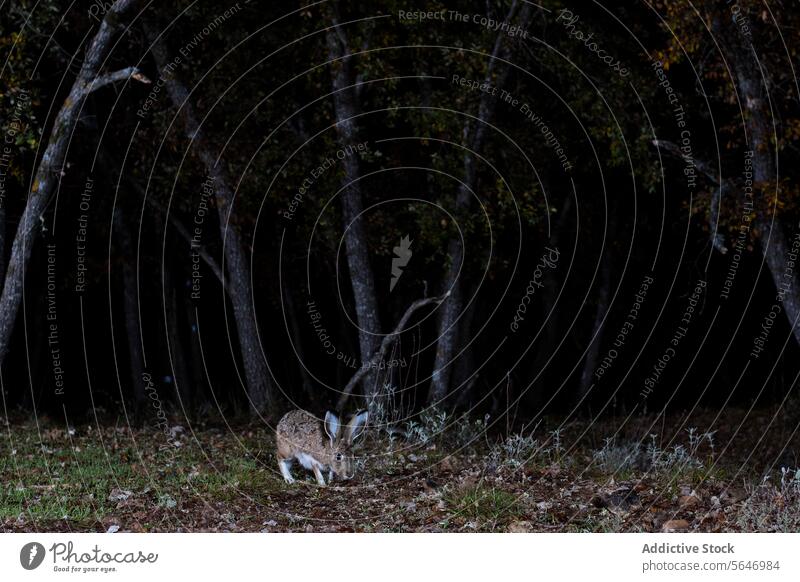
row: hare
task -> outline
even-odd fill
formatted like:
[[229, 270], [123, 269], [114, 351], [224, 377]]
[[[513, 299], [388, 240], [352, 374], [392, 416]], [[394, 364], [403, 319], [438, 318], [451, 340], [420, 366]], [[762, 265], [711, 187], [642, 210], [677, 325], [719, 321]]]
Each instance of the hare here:
[[293, 410], [283, 416], [276, 428], [277, 450], [277, 460], [282, 475], [287, 483], [295, 482], [289, 470], [293, 460], [297, 459], [304, 468], [312, 470], [320, 487], [327, 485], [321, 471], [328, 470], [328, 481], [332, 481], [334, 475], [344, 480], [349, 480], [354, 476], [355, 468], [351, 449], [354, 441], [363, 433], [368, 417], [368, 412], [361, 412], [353, 415], [346, 426], [342, 426], [336, 414], [328, 411], [322, 423], [313, 414], [300, 410]]

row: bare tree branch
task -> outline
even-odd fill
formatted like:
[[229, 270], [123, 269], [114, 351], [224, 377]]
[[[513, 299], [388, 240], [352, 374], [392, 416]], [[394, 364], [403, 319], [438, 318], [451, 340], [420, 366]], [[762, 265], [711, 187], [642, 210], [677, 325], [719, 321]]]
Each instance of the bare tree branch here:
[[362, 364], [361, 368], [353, 375], [343, 390], [341, 395], [337, 403], [337, 409], [341, 410], [352, 392], [364, 375], [378, 366], [378, 365], [384, 358], [389, 349], [396, 341], [399, 335], [405, 328], [409, 321], [416, 311], [426, 306], [434, 304], [441, 304], [450, 294], [449, 292], [441, 296], [437, 297], [419, 299], [410, 304], [398, 322], [394, 330], [385, 336], [379, 348], [367, 362]]
[[89, 94], [107, 85], [130, 78], [149, 85], [151, 81], [135, 67], [128, 67], [123, 69], [96, 77], [86, 86], [81, 90], [81, 97], [85, 97]]
[[719, 173], [715, 171], [709, 163], [694, 157], [687, 156], [683, 153], [678, 145], [669, 141], [655, 139], [651, 141], [653, 145], [663, 150], [674, 157], [685, 160], [690, 160], [696, 168], [715, 184], [721, 184], [721, 178]]
[[[178, 233], [191, 245], [193, 242], [192, 235], [182, 222], [176, 217], [174, 213], [168, 213], [167, 209], [150, 196], [146, 199], [150, 205], [168, 219]], [[207, 251], [202, 245], [191, 248], [200, 256], [216, 277], [227, 293], [229, 292], [228, 282], [224, 276], [220, 264]]]
[[683, 153], [678, 145], [670, 141], [654, 139], [651, 144], [678, 159], [688, 160], [717, 187], [712, 191], [709, 220], [712, 246], [724, 255], [728, 252], [724, 237], [718, 230], [721, 200], [723, 191], [727, 192], [733, 189], [735, 184], [730, 180], [721, 180], [721, 172], [715, 172], [710, 163], [693, 157], [688, 157]]

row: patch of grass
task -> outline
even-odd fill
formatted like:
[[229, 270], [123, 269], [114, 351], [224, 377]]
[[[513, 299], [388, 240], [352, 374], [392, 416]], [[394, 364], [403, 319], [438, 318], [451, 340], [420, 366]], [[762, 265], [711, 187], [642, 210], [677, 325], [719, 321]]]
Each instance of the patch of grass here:
[[620, 515], [603, 509], [598, 515], [588, 516], [583, 519], [572, 520], [568, 523], [565, 531], [575, 533], [614, 533], [623, 531], [624, 520]]
[[107, 458], [100, 447], [39, 447], [32, 438], [20, 443], [20, 449], [14, 451], [0, 463], [0, 473], [11, 478], [0, 490], [0, 519], [14, 519], [20, 516], [34, 520], [65, 520], [82, 522], [104, 515], [108, 510], [107, 496], [117, 482], [130, 480], [133, 474], [131, 465], [114, 458]]
[[[0, 485], [0, 521], [15, 521], [18, 517], [31, 522], [72, 521], [90, 528], [99, 521], [135, 511], [170, 511], [179, 506], [182, 500], [200, 497], [210, 502], [235, 502], [247, 497], [260, 502], [283, 487], [263, 450], [264, 442], [270, 442], [261, 431], [247, 431], [238, 442], [212, 429], [202, 435], [202, 444], [184, 433], [179, 446], [165, 447], [166, 441], [161, 433], [149, 431], [135, 431], [133, 442], [128, 431], [109, 427], [99, 433], [92, 427], [85, 427], [74, 433], [56, 429], [38, 430], [33, 423], [20, 423], [14, 427], [13, 440], [0, 439], [0, 472], [5, 478]], [[119, 507], [120, 499], [108, 499], [114, 489], [129, 491], [133, 506], [129, 509]], [[251, 444], [246, 455], [242, 449], [245, 442]], [[253, 455], [264, 457], [258, 461]]]
[[524, 511], [516, 495], [498, 488], [483, 486], [479, 485], [457, 489], [444, 497], [449, 512], [449, 520], [460, 519], [475, 523], [478, 528], [486, 526], [494, 527], [499, 523], [515, 519], [523, 515]]
[[207, 468], [202, 471], [190, 473], [189, 483], [194, 495], [199, 495], [214, 500], [231, 501], [244, 496], [251, 498], [256, 501], [265, 501], [267, 496], [284, 489], [286, 484], [269, 467], [251, 457], [241, 457], [229, 460], [225, 465], [217, 470], [213, 468]]

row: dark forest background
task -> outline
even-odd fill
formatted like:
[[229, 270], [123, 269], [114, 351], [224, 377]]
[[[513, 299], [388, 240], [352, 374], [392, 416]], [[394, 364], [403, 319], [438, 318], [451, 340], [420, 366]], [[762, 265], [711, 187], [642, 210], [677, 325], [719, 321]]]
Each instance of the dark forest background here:
[[11, 0], [0, 8], [0, 101], [4, 154], [2, 163], [0, 346], [3, 410], [46, 413], [76, 422], [93, 414], [152, 424], [160, 413], [182, 417], [261, 415], [271, 422], [293, 406], [311, 410], [371, 408], [376, 422], [398, 423], [430, 408], [530, 423], [543, 414], [601, 416], [678, 409], [781, 405], [792, 394], [798, 371], [800, 288], [797, 283], [798, 86], [796, 78], [799, 14], [790, 2], [484, 2], [176, 2], [161, 4], [130, 0], [107, 3]]

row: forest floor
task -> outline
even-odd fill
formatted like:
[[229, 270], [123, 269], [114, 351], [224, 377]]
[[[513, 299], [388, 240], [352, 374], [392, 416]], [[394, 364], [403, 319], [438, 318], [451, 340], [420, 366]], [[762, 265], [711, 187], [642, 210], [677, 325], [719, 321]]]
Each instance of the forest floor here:
[[[487, 431], [484, 422], [431, 415], [410, 426], [400, 441], [372, 430], [356, 452], [360, 468], [355, 479], [320, 489], [298, 464], [292, 468], [298, 483], [287, 486], [279, 475], [274, 457], [274, 438], [268, 429], [246, 424], [236, 427], [210, 423], [172, 424], [165, 430], [88, 425], [65, 429], [48, 419], [7, 421], [0, 447], [0, 531], [373, 531], [384, 532], [411, 531], [557, 531], [800, 531], [800, 473], [787, 451], [797, 451], [797, 419], [771, 410], [747, 415], [744, 411], [728, 410], [722, 419], [712, 412], [664, 418], [642, 417], [633, 422], [572, 423], [564, 427], [547, 429], [546, 421], [523, 433]], [[703, 432], [705, 426], [717, 427], [713, 433]]]

